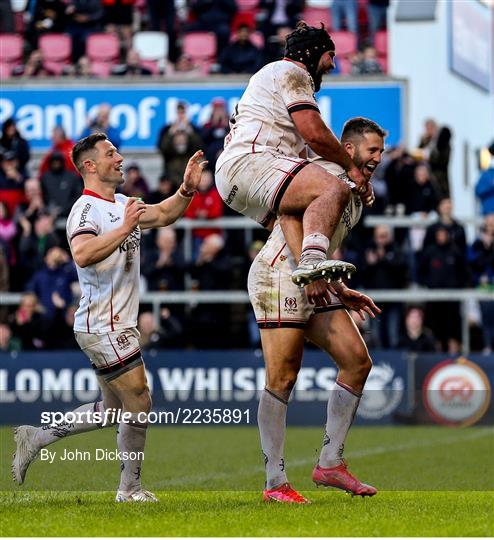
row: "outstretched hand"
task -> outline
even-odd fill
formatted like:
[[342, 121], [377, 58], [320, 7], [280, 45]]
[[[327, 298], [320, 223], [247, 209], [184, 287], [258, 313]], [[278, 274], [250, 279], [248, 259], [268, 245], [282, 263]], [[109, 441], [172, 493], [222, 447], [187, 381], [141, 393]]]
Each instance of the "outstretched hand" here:
[[183, 181], [184, 187], [188, 192], [192, 192], [196, 191], [199, 185], [201, 178], [203, 169], [207, 166], [208, 162], [204, 160], [204, 152], [201, 150], [199, 150], [190, 158], [185, 169]]

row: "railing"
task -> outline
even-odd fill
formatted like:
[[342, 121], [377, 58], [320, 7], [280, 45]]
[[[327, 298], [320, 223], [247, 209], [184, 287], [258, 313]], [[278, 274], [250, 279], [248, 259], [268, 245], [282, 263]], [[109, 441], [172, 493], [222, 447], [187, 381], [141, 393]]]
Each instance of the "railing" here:
[[[467, 303], [472, 300], [483, 301], [494, 301], [494, 292], [490, 292], [476, 289], [433, 289], [411, 288], [403, 290], [360, 290], [371, 296], [377, 303], [396, 302], [406, 303], [427, 302], [460, 302], [462, 306], [462, 354], [470, 354], [470, 341]], [[249, 296], [245, 291], [233, 290], [231, 291], [207, 291], [193, 292], [187, 291], [165, 292], [147, 292], [140, 295], [141, 303], [152, 304], [155, 318], [159, 320], [161, 304], [220, 304], [249, 303]], [[19, 305], [21, 293], [0, 293], [0, 305]]]

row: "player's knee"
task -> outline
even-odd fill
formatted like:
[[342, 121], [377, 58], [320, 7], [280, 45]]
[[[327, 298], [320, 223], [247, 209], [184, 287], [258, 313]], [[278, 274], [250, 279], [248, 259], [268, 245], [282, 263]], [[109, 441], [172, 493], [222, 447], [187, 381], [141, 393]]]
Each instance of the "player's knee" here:
[[296, 382], [297, 378], [297, 372], [287, 372], [285, 373], [277, 374], [274, 376], [272, 376], [268, 382], [268, 387], [272, 389], [274, 392], [287, 398], [290, 394]]
[[363, 385], [367, 378], [372, 367], [372, 361], [369, 355], [367, 350], [365, 348], [361, 348], [357, 353], [355, 357], [356, 359], [354, 366], [354, 374], [359, 380]]

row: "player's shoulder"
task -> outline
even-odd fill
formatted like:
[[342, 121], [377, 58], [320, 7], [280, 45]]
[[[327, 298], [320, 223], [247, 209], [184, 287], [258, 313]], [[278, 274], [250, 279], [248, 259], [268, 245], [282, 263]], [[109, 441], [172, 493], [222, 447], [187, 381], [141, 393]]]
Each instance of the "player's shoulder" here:
[[124, 206], [126, 205], [129, 198], [129, 197], [121, 193], [116, 193], [115, 196], [115, 200], [116, 202], [124, 205]]

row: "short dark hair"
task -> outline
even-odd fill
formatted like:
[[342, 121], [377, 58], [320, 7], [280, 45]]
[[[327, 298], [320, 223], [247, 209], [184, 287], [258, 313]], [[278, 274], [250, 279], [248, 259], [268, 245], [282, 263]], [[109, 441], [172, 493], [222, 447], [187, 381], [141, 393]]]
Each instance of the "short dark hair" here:
[[347, 121], [344, 125], [341, 140], [344, 142], [356, 136], [361, 137], [367, 133], [377, 133], [380, 137], [385, 138], [388, 133], [375, 122], [369, 119], [362, 117], [356, 117]]
[[104, 140], [108, 140], [107, 134], [100, 132], [96, 132], [78, 141], [73, 148], [71, 154], [71, 158], [74, 164], [78, 171], [82, 174], [83, 170], [83, 161], [87, 152], [94, 149], [97, 143]]

